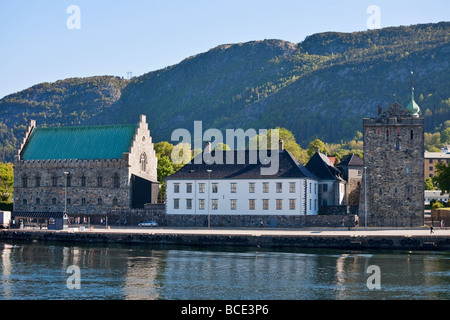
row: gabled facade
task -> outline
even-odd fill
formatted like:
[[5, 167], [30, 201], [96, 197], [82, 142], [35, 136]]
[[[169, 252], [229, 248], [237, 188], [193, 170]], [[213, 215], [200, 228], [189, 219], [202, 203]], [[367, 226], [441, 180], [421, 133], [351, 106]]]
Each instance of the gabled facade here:
[[351, 154], [345, 158], [338, 164], [336, 166], [343, 174], [343, 178], [346, 182], [345, 195], [345, 201], [348, 206], [359, 206], [360, 194], [360, 190], [362, 182], [362, 178], [364, 169], [364, 162], [361, 158], [354, 154]]
[[339, 206], [346, 205], [345, 190], [346, 182], [343, 178], [343, 173], [331, 163], [330, 159], [324, 154], [316, 150], [316, 152], [311, 158], [305, 167], [319, 179], [319, 187], [318, 189], [319, 197], [318, 201], [320, 206]]
[[[223, 151], [223, 164], [209, 164], [204, 161], [207, 150], [196, 157], [201, 157], [200, 161], [195, 159], [174, 174], [166, 178], [166, 211], [168, 215], [230, 215], [253, 216], [276, 216], [313, 215], [318, 214], [318, 179], [304, 167], [285, 149], [266, 151], [278, 153], [279, 159], [279, 167], [277, 173], [273, 175], [261, 175], [261, 168], [266, 165], [258, 161], [252, 165], [249, 161], [249, 151]], [[241, 157], [245, 159], [245, 163], [239, 164], [237, 160]], [[234, 159], [232, 164], [225, 160]], [[215, 158], [215, 150], [210, 153]]]
[[14, 160], [14, 212], [66, 212], [70, 214], [96, 214], [103, 213], [109, 208], [136, 208], [143, 207], [145, 203], [156, 202], [159, 189], [157, 178], [157, 161], [145, 115], [141, 117], [139, 123], [134, 125], [119, 125], [41, 128], [37, 127], [35, 121], [31, 121], [22, 144]]

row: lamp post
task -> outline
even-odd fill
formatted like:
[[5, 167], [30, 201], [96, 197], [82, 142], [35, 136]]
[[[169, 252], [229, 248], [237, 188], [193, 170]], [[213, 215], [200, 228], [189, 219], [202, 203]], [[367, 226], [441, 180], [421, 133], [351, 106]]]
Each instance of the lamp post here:
[[212, 171], [212, 170], [209, 169], [207, 170], [208, 174], [208, 230], [210, 227], [210, 175]]
[[365, 165], [364, 170], [364, 194], [365, 212], [365, 228], [367, 228], [367, 168]]
[[64, 172], [65, 178], [65, 193], [64, 210], [64, 216], [67, 212], [67, 180], [69, 173], [70, 172]]

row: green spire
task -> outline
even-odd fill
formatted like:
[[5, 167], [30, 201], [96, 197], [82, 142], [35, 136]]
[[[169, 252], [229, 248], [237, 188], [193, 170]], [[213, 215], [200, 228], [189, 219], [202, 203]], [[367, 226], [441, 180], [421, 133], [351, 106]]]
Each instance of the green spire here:
[[420, 108], [417, 104], [414, 99], [414, 80], [413, 76], [414, 74], [412, 70], [411, 72], [411, 90], [412, 88], [411, 100], [409, 104], [407, 105], [406, 110], [414, 117], [419, 117]]
[[420, 108], [417, 104], [414, 99], [414, 88], [412, 87], [411, 101], [410, 102], [407, 106], [406, 109], [413, 117], [419, 117]]

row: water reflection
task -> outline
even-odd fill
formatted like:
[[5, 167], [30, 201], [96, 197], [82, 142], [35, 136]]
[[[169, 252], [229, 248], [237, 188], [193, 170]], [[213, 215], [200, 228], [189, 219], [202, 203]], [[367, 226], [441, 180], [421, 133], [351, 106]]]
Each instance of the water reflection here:
[[[293, 250], [289, 251], [226, 249], [208, 250], [116, 246], [77, 246], [51, 245], [39, 243], [25, 244], [1, 244], [0, 299], [194, 299], [267, 299], [450, 299], [450, 254], [442, 252], [349, 252], [334, 250]], [[365, 272], [370, 265], [378, 265], [381, 271], [381, 290], [368, 290], [366, 283], [369, 274]], [[67, 268], [72, 265], [79, 266], [81, 273], [81, 290], [71, 290], [66, 286], [68, 277]]]

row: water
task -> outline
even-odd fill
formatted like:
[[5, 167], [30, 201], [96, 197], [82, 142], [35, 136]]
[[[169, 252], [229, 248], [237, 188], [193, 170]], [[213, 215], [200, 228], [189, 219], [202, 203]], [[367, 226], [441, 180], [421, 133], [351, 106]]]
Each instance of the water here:
[[[450, 252], [353, 251], [331, 250], [266, 250], [244, 249], [204, 249], [111, 245], [71, 245], [40, 243], [0, 243], [0, 299], [30, 299], [67, 300], [84, 299], [117, 300], [134, 299], [250, 300], [383, 299], [450, 299]], [[380, 289], [368, 289], [367, 281], [374, 274], [365, 272], [370, 265], [379, 266], [380, 277], [369, 283], [374, 283], [379, 279]], [[80, 289], [69, 289], [75, 282], [76, 273], [68, 272], [68, 266], [78, 266], [80, 277]]]

